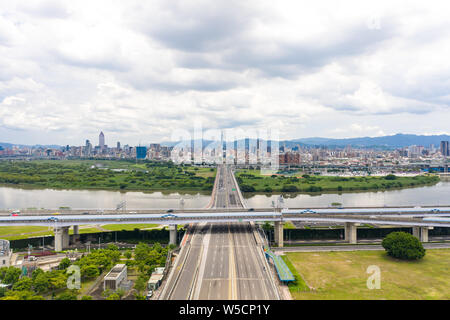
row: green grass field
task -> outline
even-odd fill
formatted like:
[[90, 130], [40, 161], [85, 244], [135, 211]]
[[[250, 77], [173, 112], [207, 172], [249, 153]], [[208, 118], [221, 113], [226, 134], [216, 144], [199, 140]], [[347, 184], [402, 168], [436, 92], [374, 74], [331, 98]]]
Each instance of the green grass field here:
[[150, 191], [212, 191], [216, 171], [215, 168], [207, 168], [184, 165], [176, 165], [171, 162], [146, 161], [136, 163], [132, 161], [118, 160], [47, 160], [21, 161], [0, 161], [0, 184], [11, 186], [24, 187], [68, 189], [82, 189]]
[[398, 176], [384, 177], [373, 176], [349, 177], [323, 176], [313, 176], [303, 175], [300, 171], [296, 174], [286, 175], [262, 176], [259, 170], [240, 170], [237, 174], [237, 179], [242, 191], [267, 193], [278, 192], [302, 192], [306, 193], [323, 192], [359, 191], [374, 190], [383, 190], [396, 189], [435, 184], [440, 181], [439, 177], [434, 175], [421, 175], [410, 177], [402, 177]]
[[[44, 227], [36, 226], [16, 226], [12, 227], [0, 227], [0, 239], [11, 240], [17, 240], [31, 238], [35, 237], [50, 236], [54, 236], [53, 228]], [[138, 229], [157, 228], [160, 226], [157, 224], [112, 224], [108, 225], [102, 225], [100, 229], [94, 225], [83, 225], [79, 227], [79, 234], [94, 233], [112, 231], [117, 231], [126, 230], [131, 231], [136, 228]], [[69, 228], [69, 234], [73, 234], [73, 228]]]
[[157, 224], [112, 224], [110, 225], [103, 225], [102, 228], [108, 230], [113, 231], [117, 231], [126, 230], [131, 231], [137, 228], [137, 229], [141, 229], [156, 228], [160, 226]]
[[[293, 298], [299, 300], [333, 300], [338, 299], [351, 300], [384, 299], [393, 300], [404, 299], [408, 300], [419, 299], [450, 299], [450, 249], [441, 249], [437, 250], [427, 250], [426, 255], [422, 260], [409, 262], [397, 260], [387, 256], [384, 251], [323, 252], [303, 253], [287, 253], [287, 258], [311, 290], [306, 292], [297, 291], [295, 287], [290, 288]], [[367, 268], [372, 265], [378, 266], [381, 271], [381, 289], [368, 289], [366, 283], [370, 274], [366, 273]]]

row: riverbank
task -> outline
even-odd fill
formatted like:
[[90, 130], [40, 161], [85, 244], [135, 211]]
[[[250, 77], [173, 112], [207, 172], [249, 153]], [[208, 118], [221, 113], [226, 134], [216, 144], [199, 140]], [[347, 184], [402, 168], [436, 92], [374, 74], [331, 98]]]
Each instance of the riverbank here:
[[193, 167], [189, 165], [175, 165], [170, 162], [142, 161], [136, 163], [128, 161], [88, 160], [38, 160], [34, 161], [0, 161], [0, 185], [21, 187], [25, 188], [30, 187], [46, 189], [71, 190], [97, 190], [154, 192], [163, 191], [179, 192], [212, 191], [216, 172], [216, 168]]
[[[297, 300], [359, 300], [386, 299], [390, 300], [407, 299], [448, 299], [450, 292], [450, 279], [448, 275], [448, 266], [450, 262], [450, 249], [433, 249], [427, 251], [425, 257], [419, 261], [400, 261], [387, 256], [384, 251], [320, 252], [314, 252], [308, 253], [304, 252], [286, 253], [287, 258], [296, 272], [300, 275], [307, 287], [302, 290], [292, 285], [290, 289], [293, 298]], [[381, 273], [381, 285], [379, 290], [371, 290], [366, 286], [370, 275], [367, 271], [369, 266], [377, 265]]]
[[430, 174], [404, 177], [396, 176], [391, 174], [386, 176], [338, 177], [340, 176], [311, 176], [306, 174], [298, 176], [286, 176], [282, 175], [262, 176], [258, 170], [242, 170], [237, 173], [237, 179], [242, 191], [246, 193], [259, 193], [263, 194], [286, 193], [291, 194], [308, 193], [312, 194], [326, 192], [355, 192], [397, 190], [414, 187], [429, 186], [437, 184], [440, 180], [438, 176]]

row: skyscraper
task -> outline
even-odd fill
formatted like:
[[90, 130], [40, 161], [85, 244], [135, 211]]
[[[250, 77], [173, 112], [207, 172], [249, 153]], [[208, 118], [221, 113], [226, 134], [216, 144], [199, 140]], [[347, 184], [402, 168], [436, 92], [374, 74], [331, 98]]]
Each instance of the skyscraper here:
[[103, 132], [101, 132], [99, 136], [99, 145], [101, 149], [103, 149], [105, 145], [105, 138]]
[[441, 141], [440, 148], [440, 150], [443, 156], [450, 156], [449, 143], [449, 141]]
[[136, 148], [136, 159], [145, 159], [147, 155], [147, 148], [144, 146], [145, 147], [139, 146], [137, 147]]

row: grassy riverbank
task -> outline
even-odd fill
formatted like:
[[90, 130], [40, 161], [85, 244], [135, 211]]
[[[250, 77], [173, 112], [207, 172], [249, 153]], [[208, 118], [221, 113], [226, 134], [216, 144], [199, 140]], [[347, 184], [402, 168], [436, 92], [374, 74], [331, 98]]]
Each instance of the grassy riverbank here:
[[[383, 251], [326, 252], [296, 253], [287, 253], [287, 257], [292, 264], [290, 265], [301, 279], [301, 284], [306, 283], [310, 290], [293, 286], [289, 288], [295, 300], [329, 300], [342, 299], [346, 300], [375, 299], [450, 299], [450, 249], [435, 249], [426, 251], [426, 255], [421, 261], [401, 261], [390, 257]], [[381, 288], [371, 290], [367, 288], [367, 280], [370, 275], [366, 272], [368, 267], [373, 265], [380, 267], [381, 277]]]
[[277, 175], [267, 176], [261, 176], [259, 170], [242, 170], [237, 173], [237, 179], [241, 189], [244, 192], [253, 192], [270, 193], [274, 192], [283, 193], [294, 193], [333, 192], [354, 191], [383, 190], [396, 189], [436, 184], [439, 180], [439, 177], [434, 175], [421, 175], [409, 177], [402, 177], [393, 175], [381, 176], [348, 177], [326, 176], [312, 176], [308, 175], [290, 176]]
[[39, 187], [61, 189], [84, 189], [150, 191], [168, 190], [173, 191], [212, 191], [216, 172], [215, 168], [204, 168], [176, 165], [170, 162], [143, 161], [139, 162], [122, 160], [118, 161], [108, 160], [39, 160], [35, 161], [0, 161], [0, 184], [31, 187]]
[[[2, 226], [0, 229], [0, 238], [7, 240], [15, 240], [46, 236], [54, 236], [53, 227], [33, 226], [16, 226], [10, 227], [6, 226]], [[164, 226], [156, 224], [109, 224], [100, 226], [96, 225], [83, 225], [79, 226], [79, 234], [92, 233], [115, 231], [133, 231], [134, 229], [147, 230], [152, 229], [163, 228]], [[73, 230], [72, 228], [69, 230], [69, 234], [73, 234]]]

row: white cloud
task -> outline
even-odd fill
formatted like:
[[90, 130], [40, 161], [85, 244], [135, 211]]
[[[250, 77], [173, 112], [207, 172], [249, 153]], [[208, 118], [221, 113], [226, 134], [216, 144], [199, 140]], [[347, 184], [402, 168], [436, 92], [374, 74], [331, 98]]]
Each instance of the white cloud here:
[[93, 139], [100, 130], [106, 131], [108, 139], [132, 143], [167, 140], [174, 129], [189, 129], [200, 120], [205, 128], [257, 128], [278, 127], [281, 138], [297, 138], [311, 136], [347, 136], [392, 134], [399, 132], [445, 132], [448, 126], [450, 77], [450, 57], [448, 6], [446, 1], [437, 1], [432, 5], [418, 1], [379, 1], [369, 5], [360, 1], [276, 1], [214, 1], [121, 1], [15, 0], [2, 3], [0, 10], [0, 127], [1, 139], [19, 143], [45, 143], [80, 144], [87, 138]]

